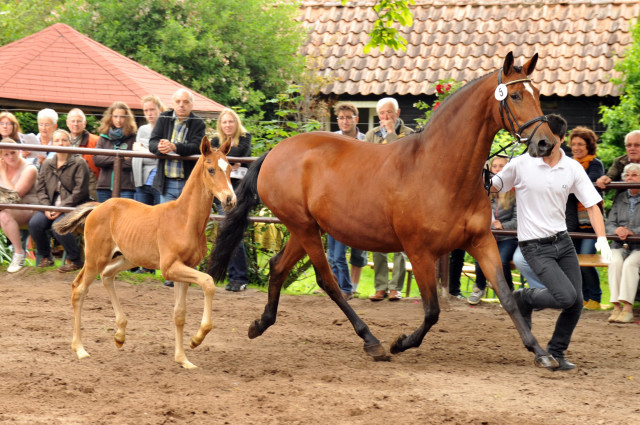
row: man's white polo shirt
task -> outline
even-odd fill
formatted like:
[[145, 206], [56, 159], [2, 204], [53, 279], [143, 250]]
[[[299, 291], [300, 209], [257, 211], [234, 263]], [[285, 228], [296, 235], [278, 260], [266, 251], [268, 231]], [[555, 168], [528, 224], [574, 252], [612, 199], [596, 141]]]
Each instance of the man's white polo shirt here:
[[553, 168], [546, 164], [542, 158], [534, 158], [528, 154], [524, 154], [511, 160], [497, 175], [492, 178], [492, 185], [503, 193], [515, 187], [517, 205], [517, 225], [518, 240], [523, 241], [547, 237], [566, 230], [565, 213], [567, 198], [572, 192], [586, 208], [596, 205], [602, 199], [580, 163], [568, 157], [560, 150], [562, 156], [560, 160]]

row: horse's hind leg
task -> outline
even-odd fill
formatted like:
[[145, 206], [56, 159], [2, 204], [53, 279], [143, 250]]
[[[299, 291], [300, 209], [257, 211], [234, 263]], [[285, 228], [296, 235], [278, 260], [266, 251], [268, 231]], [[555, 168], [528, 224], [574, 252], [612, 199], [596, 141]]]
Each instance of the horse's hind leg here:
[[303, 246], [315, 268], [316, 274], [319, 278], [322, 287], [348, 318], [354, 328], [355, 332], [364, 340], [364, 349], [367, 354], [371, 356], [377, 361], [388, 361], [390, 358], [385, 349], [380, 342], [371, 332], [368, 327], [357, 314], [344, 298], [328, 262], [319, 232], [317, 228], [299, 231], [296, 236], [299, 237]]
[[295, 236], [292, 233], [284, 248], [269, 260], [270, 267], [268, 293], [268, 301], [265, 307], [264, 311], [259, 320], [255, 320], [249, 327], [248, 336], [252, 339], [262, 335], [269, 327], [275, 323], [280, 295], [281, 288], [289, 273], [296, 263], [304, 257], [306, 253]]
[[89, 286], [93, 281], [96, 274], [95, 272], [91, 273], [87, 271], [87, 263], [76, 277], [72, 285], [72, 304], [74, 312], [74, 326], [72, 342], [72, 348], [76, 354], [78, 359], [83, 359], [89, 357], [89, 355], [83, 346], [81, 335], [81, 317], [83, 305]]
[[115, 314], [116, 324], [116, 332], [114, 338], [115, 345], [121, 349], [125, 341], [125, 337], [126, 327], [128, 322], [116, 293], [115, 291], [114, 280], [115, 276], [121, 271], [131, 268], [134, 265], [124, 260], [121, 256], [114, 262], [113, 262], [106, 267], [102, 274], [102, 283], [108, 294]]
[[413, 333], [408, 336], [404, 334], [398, 337], [391, 345], [390, 350], [392, 354], [397, 354], [411, 348], [420, 346], [426, 334], [438, 321], [440, 310], [437, 291], [437, 284], [435, 276], [435, 259], [428, 257], [409, 254], [412, 264], [415, 278], [420, 291], [424, 312], [424, 321]]

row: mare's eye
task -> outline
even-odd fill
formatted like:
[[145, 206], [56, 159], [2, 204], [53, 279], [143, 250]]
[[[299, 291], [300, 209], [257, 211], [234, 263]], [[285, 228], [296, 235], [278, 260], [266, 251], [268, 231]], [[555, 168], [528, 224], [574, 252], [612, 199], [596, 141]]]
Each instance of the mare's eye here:
[[513, 92], [515, 93], [511, 93], [510, 98], [515, 101], [518, 101], [522, 99], [521, 94], [518, 92]]

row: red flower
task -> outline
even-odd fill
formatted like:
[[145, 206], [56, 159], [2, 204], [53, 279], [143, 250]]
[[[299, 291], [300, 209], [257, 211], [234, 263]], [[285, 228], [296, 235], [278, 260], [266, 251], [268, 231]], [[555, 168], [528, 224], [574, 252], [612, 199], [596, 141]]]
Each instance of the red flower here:
[[442, 94], [443, 92], [444, 86], [440, 84], [437, 84], [436, 87], [436, 91], [438, 94]]
[[451, 88], [451, 84], [447, 84], [445, 88], [445, 91], [449, 91]]
[[439, 107], [440, 103], [439, 101], [435, 103], [433, 107], [433, 110], [435, 110]]

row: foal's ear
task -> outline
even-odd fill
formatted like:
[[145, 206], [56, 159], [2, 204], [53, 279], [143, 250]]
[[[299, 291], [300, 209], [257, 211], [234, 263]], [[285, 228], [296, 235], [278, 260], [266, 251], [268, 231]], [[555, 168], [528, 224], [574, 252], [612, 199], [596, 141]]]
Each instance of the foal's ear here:
[[223, 142], [219, 148], [219, 151], [223, 153], [225, 156], [228, 155], [229, 152], [232, 146], [232, 139], [231, 137], [227, 137], [225, 141]]
[[524, 71], [525, 75], [530, 75], [533, 71], [534, 70], [537, 63], [538, 58], [538, 54], [536, 52], [535, 54], [528, 62], [524, 64], [523, 69], [523, 73]]
[[202, 155], [206, 155], [212, 152], [212, 149], [211, 144], [209, 140], [205, 134], [201, 142], [200, 150], [202, 154]]
[[513, 52], [510, 51], [505, 58], [505, 60], [503, 66], [503, 74], [504, 76], [508, 76], [511, 72], [513, 69], [514, 59]]

